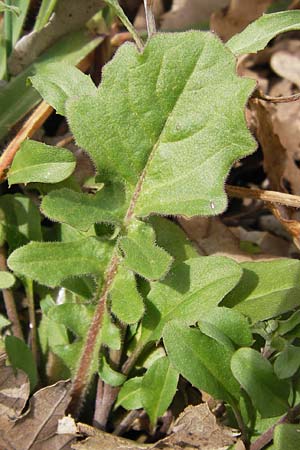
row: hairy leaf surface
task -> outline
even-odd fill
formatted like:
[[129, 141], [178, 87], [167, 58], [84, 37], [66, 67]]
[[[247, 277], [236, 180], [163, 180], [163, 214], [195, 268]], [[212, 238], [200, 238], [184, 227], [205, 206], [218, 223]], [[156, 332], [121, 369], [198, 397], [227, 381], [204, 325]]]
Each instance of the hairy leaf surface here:
[[191, 329], [183, 325], [176, 321], [172, 321], [165, 326], [163, 333], [164, 342], [169, 358], [176, 369], [188, 380], [196, 387], [205, 391], [213, 396], [217, 399], [221, 399], [232, 403], [232, 399], [238, 399], [240, 394], [238, 384], [232, 375], [230, 368], [230, 362], [233, 352], [225, 346], [212, 338], [207, 336], [197, 329]]
[[245, 30], [231, 38], [226, 45], [236, 56], [248, 53], [255, 53], [265, 48], [270, 41], [279, 34], [290, 31], [300, 29], [300, 11], [294, 10], [296, 11], [284, 11], [276, 13], [264, 15], [249, 25]]
[[110, 256], [112, 247], [109, 243], [101, 242], [94, 238], [87, 238], [78, 241], [62, 243], [60, 242], [46, 242], [40, 243], [36, 242], [32, 242], [25, 246], [21, 247], [11, 254], [8, 260], [8, 265], [13, 271], [17, 272], [48, 286], [53, 287], [60, 285], [62, 281], [70, 276], [89, 274], [99, 275], [105, 268]]
[[228, 294], [224, 300], [223, 305], [229, 307], [233, 308], [250, 318], [253, 322], [267, 319], [278, 316], [283, 313], [291, 310], [300, 305], [300, 261], [293, 259], [279, 259], [279, 260], [255, 262], [246, 262], [241, 264], [243, 271], [242, 278], [235, 288]]
[[33, 182], [56, 183], [68, 178], [74, 170], [76, 163], [75, 158], [69, 150], [62, 148], [54, 147], [35, 141], [27, 140], [22, 143], [21, 147], [14, 159], [8, 175], [9, 184], [25, 183]]
[[290, 390], [289, 383], [284, 380], [279, 380], [274, 373], [271, 363], [258, 352], [250, 348], [241, 348], [234, 353], [231, 363], [231, 368], [234, 376], [249, 395], [253, 403], [260, 413], [262, 417], [275, 417], [285, 412], [288, 407], [288, 398]]

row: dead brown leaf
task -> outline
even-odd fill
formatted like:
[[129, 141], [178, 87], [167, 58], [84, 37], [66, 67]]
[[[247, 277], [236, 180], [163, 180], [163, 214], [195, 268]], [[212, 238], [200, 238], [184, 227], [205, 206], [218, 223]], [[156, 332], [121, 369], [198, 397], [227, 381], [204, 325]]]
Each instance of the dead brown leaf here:
[[271, 189], [284, 192], [289, 192], [286, 188], [286, 183], [288, 182], [293, 194], [299, 194], [300, 184], [300, 172], [291, 154], [283, 145], [278, 135], [274, 129], [274, 117], [276, 106], [262, 101], [257, 100], [252, 102], [252, 111], [254, 111], [256, 115], [257, 121], [256, 136], [261, 146], [264, 156], [264, 169], [270, 183]]
[[293, 83], [298, 87], [300, 87], [300, 59], [299, 54], [293, 54], [288, 51], [283, 50], [275, 53], [271, 58], [271, 66], [274, 72], [278, 75], [284, 78]]
[[274, 0], [253, 0], [249, 1], [241, 0], [231, 0], [230, 4], [228, 8], [217, 12], [212, 15], [210, 24], [212, 30], [216, 32], [222, 40], [226, 41], [236, 34], [241, 32], [244, 28], [263, 14]]
[[147, 445], [143, 444], [139, 444], [95, 429], [82, 424], [78, 424], [79, 431], [91, 434], [86, 440], [71, 445], [74, 450], [141, 450], [145, 449], [168, 450], [227, 450], [229, 446], [235, 443], [237, 434], [236, 431], [218, 424], [216, 418], [205, 403], [196, 406], [188, 406], [180, 415], [173, 426], [171, 435], [163, 439], [154, 444]]
[[240, 239], [234, 234], [230, 228], [223, 224], [219, 218], [215, 217], [205, 218], [207, 217], [196, 217], [191, 219], [182, 218], [178, 219], [180, 224], [188, 236], [196, 245], [200, 254], [205, 255], [220, 255], [227, 256], [239, 262], [251, 260], [263, 260], [275, 258], [274, 256], [263, 253], [254, 255], [242, 250], [240, 246]]
[[53, 385], [40, 390], [34, 394], [30, 401], [28, 410], [21, 416], [13, 418], [7, 427], [1, 430], [0, 450], [65, 450], [70, 449], [69, 445], [74, 438], [74, 435], [66, 434], [57, 434], [58, 420], [62, 418], [70, 400], [70, 382], [66, 381], [61, 381]]
[[[274, 215], [291, 236], [296, 247], [300, 250], [300, 230], [299, 213], [297, 213], [290, 208], [283, 206], [278, 206], [272, 205], [270, 207]], [[294, 218], [294, 214], [296, 217]]]
[[161, 25], [161, 30], [177, 30], [190, 28], [194, 25], [198, 25], [202, 22], [208, 20], [212, 12], [224, 7], [228, 5], [229, 0], [174, 0], [170, 11], [163, 15]]
[[1, 357], [0, 364], [0, 436], [11, 427], [14, 419], [20, 416], [22, 411], [24, 408], [29, 396], [30, 390], [29, 380], [24, 372], [20, 371], [14, 371], [12, 367], [5, 365], [5, 359]]

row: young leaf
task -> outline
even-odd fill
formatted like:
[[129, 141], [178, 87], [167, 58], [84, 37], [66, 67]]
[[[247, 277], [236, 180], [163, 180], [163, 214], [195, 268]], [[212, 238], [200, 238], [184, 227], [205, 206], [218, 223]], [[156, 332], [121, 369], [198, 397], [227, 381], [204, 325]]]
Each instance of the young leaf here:
[[225, 334], [228, 337], [238, 346], [251, 346], [253, 340], [252, 335], [248, 321], [244, 316], [237, 311], [228, 308], [222, 307], [216, 307], [204, 313], [203, 314], [201, 319], [212, 324]]
[[191, 325], [197, 322], [206, 312], [215, 307], [236, 284], [239, 280], [242, 272], [239, 265], [232, 260], [228, 258], [216, 256], [194, 258], [175, 266], [170, 272], [163, 282], [153, 283], [148, 298], [145, 315], [142, 324], [142, 332], [141, 341], [154, 341], [160, 339], [163, 327], [169, 321], [175, 319], [187, 324]]
[[274, 434], [274, 450], [295, 450], [300, 448], [300, 429], [299, 424], [280, 424], [275, 427]]
[[[83, 95], [95, 95], [97, 90], [90, 76], [86, 75], [71, 65], [64, 64], [62, 68], [61, 63], [53, 63], [42, 66], [34, 76], [30, 77], [31, 82], [35, 89], [37, 89], [46, 102], [53, 106], [58, 114], [65, 115], [65, 110], [64, 106], [66, 101], [69, 97], [75, 97]], [[47, 82], [43, 81], [47, 78]]]
[[262, 417], [274, 417], [283, 414], [289, 408], [288, 400], [290, 389], [289, 383], [283, 380], [279, 380], [273, 371], [272, 364], [258, 352], [250, 348], [241, 348], [235, 352], [232, 357], [231, 364], [232, 373], [250, 397], [254, 405], [258, 410]]
[[182, 262], [188, 259], [199, 256], [198, 252], [191, 242], [187, 237], [183, 231], [177, 224], [170, 220], [159, 216], [152, 216], [148, 219], [151, 225], [155, 232], [157, 245], [167, 249], [169, 254], [178, 262]]
[[21, 340], [14, 336], [7, 336], [5, 339], [5, 349], [9, 360], [14, 369], [20, 369], [24, 371], [27, 375], [29, 379], [30, 383], [31, 392], [36, 385], [38, 380], [38, 376], [35, 362], [32, 353], [26, 344]]
[[248, 53], [255, 53], [265, 48], [270, 41], [279, 34], [290, 31], [300, 29], [300, 11], [295, 10], [293, 11], [284, 11], [276, 13], [264, 15], [252, 23], [244, 30], [240, 33], [235, 35], [227, 42], [226, 46], [237, 56]]
[[169, 406], [176, 392], [179, 375], [177, 371], [171, 365], [168, 357], [163, 357], [156, 360], [150, 367], [142, 379], [141, 388], [141, 397], [143, 406], [148, 414], [152, 425], [154, 425], [159, 417], [163, 415]]
[[8, 180], [9, 184], [26, 183], [32, 182], [55, 183], [59, 182], [69, 177], [75, 169], [76, 161], [72, 153], [67, 149], [49, 146], [39, 142], [30, 140], [26, 140], [22, 144], [20, 149], [14, 159], [8, 174]]
[[122, 385], [126, 380], [126, 376], [123, 374], [112, 369], [107, 362], [105, 357], [102, 355], [100, 359], [99, 367], [98, 371], [101, 378], [104, 382], [114, 387], [117, 387]]
[[163, 336], [165, 346], [172, 365], [194, 386], [208, 393], [217, 399], [221, 399], [231, 403], [239, 399], [239, 387], [230, 370], [230, 362], [233, 352], [229, 350], [226, 346], [207, 336], [197, 329], [191, 329], [181, 324], [176, 321], [172, 321], [164, 327]]
[[118, 395], [115, 407], [121, 406], [128, 410], [139, 409], [143, 407], [141, 397], [141, 385], [143, 377], [136, 377], [130, 379], [124, 383]]
[[28, 197], [18, 194], [13, 195], [9, 194], [0, 197], [0, 213], [2, 213], [0, 217], [0, 222], [3, 223], [7, 242], [8, 242], [10, 250], [14, 249], [29, 242], [30, 240], [37, 241], [42, 240], [41, 223], [41, 219], [39, 211], [37, 207], [32, 200]]
[[41, 208], [43, 214], [52, 220], [67, 224], [77, 229], [84, 231], [88, 230], [94, 223], [105, 222], [118, 225], [122, 223], [122, 220], [126, 212], [124, 208], [125, 202], [125, 191], [123, 186], [114, 184], [110, 186], [106, 186], [94, 195], [87, 194], [76, 192], [72, 190], [64, 188], [50, 192], [42, 201]]
[[300, 348], [289, 344], [287, 344], [284, 350], [278, 354], [275, 360], [274, 365], [274, 371], [278, 378], [283, 379], [290, 378], [296, 373], [300, 366]]
[[243, 274], [241, 279], [235, 288], [227, 295], [222, 304], [227, 307], [232, 308], [247, 316], [254, 322], [269, 319], [291, 310], [300, 305], [300, 261], [293, 259], [279, 259], [271, 261], [249, 262], [242, 263]]
[[172, 259], [166, 251], [155, 245], [155, 235], [154, 231], [150, 225], [136, 220], [131, 226], [127, 237], [123, 237], [120, 242], [120, 246], [125, 254], [124, 265], [129, 268], [129, 269], [150, 280], [156, 280], [164, 277], [171, 265]]
[[111, 305], [111, 310], [123, 323], [132, 324], [138, 322], [144, 314], [145, 309], [142, 297], [138, 291], [136, 286], [136, 282], [134, 274], [123, 266], [120, 266], [117, 274], [110, 291]]
[[0, 289], [7, 289], [11, 288], [14, 284], [15, 282], [15, 278], [13, 274], [7, 271], [0, 271]]
[[14, 251], [8, 259], [8, 265], [11, 270], [26, 276], [47, 286], [54, 287], [60, 285], [63, 280], [71, 276], [90, 274], [99, 275], [105, 268], [110, 256], [112, 248], [110, 243], [106, 242], [101, 242], [92, 237], [73, 242], [42, 242], [44, 243], [32, 242]]

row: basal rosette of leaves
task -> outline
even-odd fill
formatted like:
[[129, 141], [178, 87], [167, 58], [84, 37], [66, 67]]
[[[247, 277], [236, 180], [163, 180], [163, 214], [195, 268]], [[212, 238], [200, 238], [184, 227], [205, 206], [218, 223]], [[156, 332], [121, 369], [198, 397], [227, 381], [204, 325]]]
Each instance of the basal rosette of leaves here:
[[[272, 297], [266, 265], [238, 264], [231, 259], [219, 256], [199, 257], [179, 228], [159, 215], [219, 215], [227, 206], [224, 184], [232, 163], [255, 150], [255, 142], [246, 126], [244, 114], [245, 105], [255, 86], [255, 81], [237, 76], [235, 55], [211, 33], [191, 31], [186, 33], [158, 34], [150, 38], [142, 53], [133, 44], [125, 43], [104, 69], [100, 87], [96, 89], [90, 78], [71, 66], [60, 64], [45, 65], [31, 80], [35, 88], [58, 113], [65, 115], [78, 145], [89, 154], [97, 170], [96, 182], [102, 186], [95, 194], [85, 193], [70, 175], [74, 167], [74, 158], [64, 149], [60, 155], [57, 149], [28, 141], [22, 147], [8, 174], [9, 182], [44, 184], [41, 212], [52, 221], [60, 223], [60, 242], [36, 242], [42, 239], [27, 235], [20, 241], [23, 245], [12, 252], [8, 260], [9, 267], [15, 274], [52, 288], [62, 288], [72, 294], [63, 305], [55, 305], [51, 299], [43, 300], [43, 317], [40, 329], [44, 348], [50, 348], [66, 364], [73, 376], [72, 396], [74, 409], [80, 404], [93, 374], [97, 371], [106, 384], [120, 389], [117, 403], [126, 409], [145, 408], [153, 425], [168, 407], [175, 395], [179, 372], [197, 387], [231, 404], [236, 413], [241, 398], [240, 385], [251, 398], [261, 390], [249, 387], [240, 368], [246, 362], [259, 359], [259, 354], [239, 353], [232, 362], [237, 347], [251, 347], [252, 337], [246, 315], [253, 321], [269, 319], [298, 306], [296, 274], [300, 269], [297, 261], [289, 281], [276, 292], [276, 301], [270, 314], [265, 312]], [[277, 407], [266, 412], [261, 405], [257, 407], [264, 416], [278, 415], [288, 407], [288, 385], [263, 365], [254, 386], [268, 385], [267, 376], [270, 372], [279, 389]], [[132, 370], [144, 351], [153, 361], [143, 376], [135, 376]], [[152, 356], [146, 353], [163, 337], [167, 353]], [[261, 277], [252, 296], [241, 282], [244, 278], [255, 279]], [[14, 224], [3, 201], [4, 223], [9, 234]], [[281, 302], [288, 290], [294, 294], [287, 309]], [[60, 336], [54, 343], [46, 337], [48, 329]], [[252, 298], [263, 305], [254, 310], [248, 305]], [[68, 340], [67, 329], [77, 337], [72, 343]], [[52, 161], [52, 174], [46, 171], [48, 161]], [[278, 274], [284, 265], [281, 261], [276, 268]]]

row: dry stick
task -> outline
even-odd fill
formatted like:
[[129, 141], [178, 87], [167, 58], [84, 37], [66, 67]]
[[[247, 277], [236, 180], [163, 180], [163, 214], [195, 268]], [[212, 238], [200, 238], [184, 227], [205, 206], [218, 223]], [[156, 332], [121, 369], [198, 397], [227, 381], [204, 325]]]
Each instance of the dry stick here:
[[112, 434], [119, 436], [124, 434], [131, 426], [136, 419], [143, 413], [141, 410], [130, 410], [123, 419], [117, 426], [113, 432]]
[[254, 441], [252, 445], [251, 443], [250, 450], [262, 450], [273, 438], [274, 430], [276, 426], [282, 423], [289, 423], [294, 421], [300, 414], [300, 403], [293, 408], [285, 415], [281, 418], [255, 441]]
[[289, 96], [275, 97], [269, 96], [263, 93], [259, 90], [258, 90], [256, 91], [255, 91], [252, 97], [252, 98], [256, 98], [267, 102], [278, 103], [287, 103], [297, 101], [300, 99], [300, 93], [297, 93]]
[[[3, 289], [2, 292], [6, 310], [8, 318], [11, 322], [12, 326], [13, 335], [24, 341], [24, 338], [17, 311], [17, 310], [13, 294], [11, 289]], [[6, 255], [4, 247], [0, 247], [0, 271], [8, 271], [6, 263]]]
[[226, 185], [225, 189], [227, 193], [230, 197], [241, 198], [250, 198], [260, 200], [267, 202], [272, 203], [283, 205], [296, 208], [300, 208], [300, 196], [293, 195], [285, 193], [274, 191], [255, 189], [234, 186], [230, 185]]
[[153, 4], [153, 0], [144, 0], [144, 5], [146, 18], [147, 30], [148, 34], [148, 38], [149, 38], [154, 34], [156, 33], [156, 25], [154, 16], [152, 8]]

